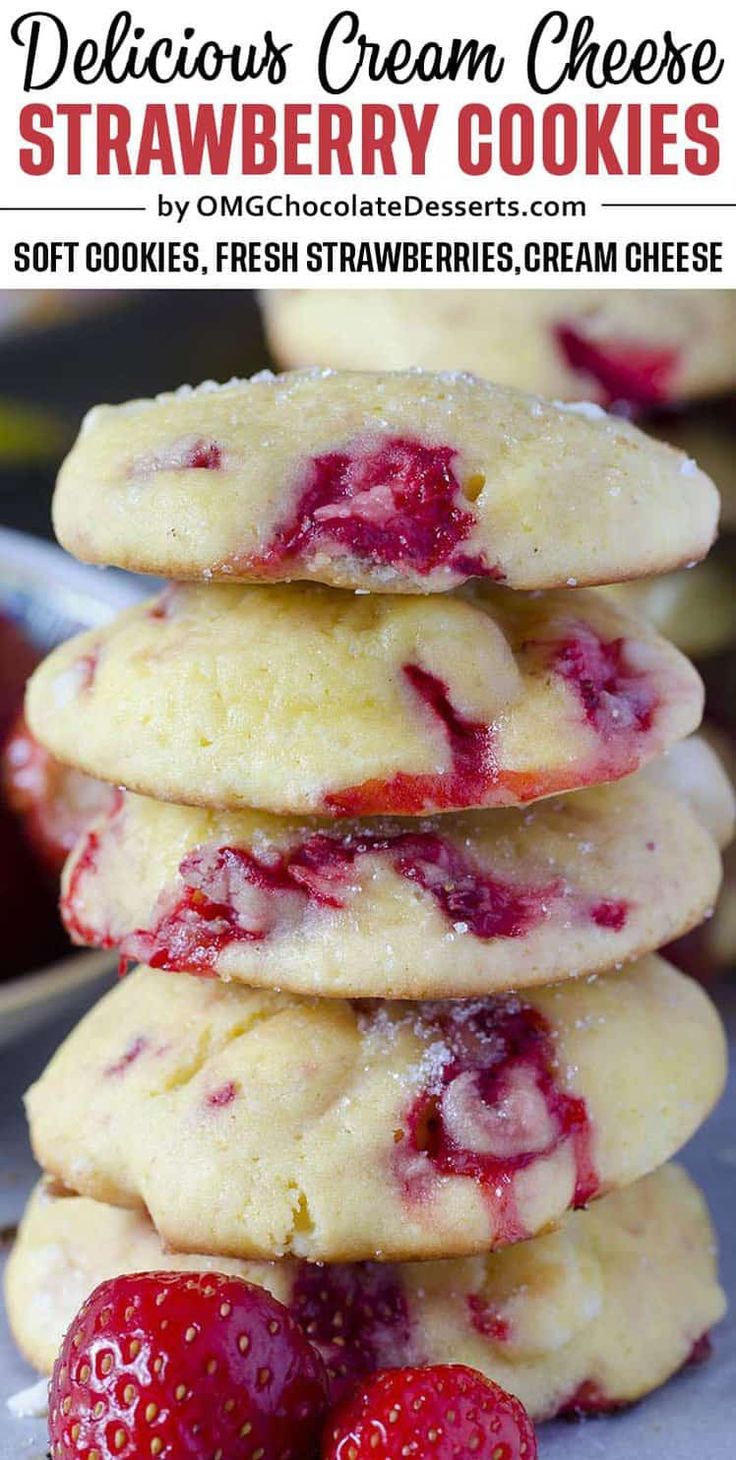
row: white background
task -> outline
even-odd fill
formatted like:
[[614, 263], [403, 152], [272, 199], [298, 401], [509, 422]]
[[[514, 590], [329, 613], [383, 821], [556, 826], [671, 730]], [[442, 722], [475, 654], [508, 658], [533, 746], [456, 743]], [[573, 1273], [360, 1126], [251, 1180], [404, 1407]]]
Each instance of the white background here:
[[[502, 81], [489, 88], [482, 83], [359, 83], [344, 97], [329, 98], [317, 88], [316, 53], [326, 23], [341, 7], [339, 2], [272, 0], [268, 7], [211, 0], [205, 5], [184, 0], [129, 0], [134, 19], [151, 34], [179, 36], [188, 23], [202, 40], [258, 42], [267, 26], [278, 40], [291, 40], [288, 81], [276, 89], [263, 83], [191, 82], [161, 86], [144, 81], [86, 87], [64, 77], [52, 90], [24, 98], [21, 87], [25, 55], [9, 38], [12, 19], [34, 7], [31, 0], [10, 0], [0, 28], [0, 161], [3, 209], [144, 206], [141, 213], [3, 211], [0, 215], [0, 286], [195, 287], [296, 284], [318, 286], [515, 287], [582, 286], [719, 287], [736, 285], [736, 209], [719, 206], [736, 200], [736, 38], [732, 6], [705, 0], [694, 6], [677, 1], [561, 3], [571, 20], [592, 13], [601, 42], [624, 35], [632, 46], [647, 36], [659, 39], [668, 26], [678, 39], [714, 38], [727, 62], [721, 80], [712, 87], [626, 84], [593, 93], [580, 81], [544, 99], [529, 89], [525, 69], [528, 40], [538, 19], [554, 5], [541, 3], [489, 4], [487, 0], [455, 0], [445, 8], [406, 0], [355, 0], [363, 31], [383, 44], [403, 35], [417, 45], [458, 35], [496, 42], [507, 61]], [[68, 178], [61, 167], [43, 179], [22, 176], [18, 163], [18, 112], [28, 99], [46, 103], [114, 101], [137, 109], [146, 103], [209, 102], [344, 102], [357, 109], [362, 102], [440, 103], [426, 178], [409, 175], [406, 149], [396, 152], [403, 177], [244, 177], [235, 171], [227, 178], [95, 177], [92, 150], [84, 176]], [[525, 102], [538, 112], [549, 102], [590, 102], [609, 103], [711, 102], [720, 108], [721, 165], [714, 177], [584, 177], [549, 177], [540, 169], [518, 179], [493, 172], [484, 178], [465, 178], [457, 167], [455, 118], [463, 103], [482, 100], [497, 112], [505, 102]], [[722, 239], [725, 265], [723, 274], [555, 275], [379, 275], [217, 275], [210, 266], [214, 241], [233, 239], [460, 239], [511, 239], [519, 250], [527, 240]], [[516, 198], [526, 207], [532, 199], [585, 199], [587, 218], [326, 220], [204, 219], [193, 214], [200, 194], [267, 194], [287, 191], [297, 198], [400, 197], [406, 192], [430, 198]], [[197, 239], [208, 272], [157, 275], [72, 273], [63, 265], [54, 272], [15, 273], [12, 254], [16, 240], [107, 240]], [[80, 0], [44, 0], [66, 23], [74, 42], [91, 35], [100, 40], [118, 5]], [[193, 203], [183, 226], [157, 216], [158, 193]], [[677, 207], [600, 208], [601, 202], [668, 203]]]

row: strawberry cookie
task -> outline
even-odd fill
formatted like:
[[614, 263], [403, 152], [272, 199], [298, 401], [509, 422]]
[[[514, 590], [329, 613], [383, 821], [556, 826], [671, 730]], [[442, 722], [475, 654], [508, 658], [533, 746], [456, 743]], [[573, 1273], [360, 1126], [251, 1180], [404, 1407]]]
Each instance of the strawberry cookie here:
[[495, 1254], [426, 1263], [340, 1264], [323, 1267], [297, 1262], [265, 1263], [174, 1252], [162, 1244], [147, 1216], [78, 1197], [57, 1195], [43, 1183], [32, 1197], [6, 1272], [6, 1296], [12, 1330], [22, 1352], [40, 1372], [50, 1372], [61, 1339], [79, 1306], [99, 1283], [122, 1274], [162, 1270], [237, 1275], [272, 1292], [302, 1326], [324, 1359], [333, 1397], [372, 1370], [408, 1364], [462, 1363], [478, 1370], [519, 1397], [536, 1421], [564, 1412], [601, 1412], [629, 1404], [666, 1380], [703, 1346], [702, 1338], [723, 1314], [724, 1300], [715, 1271], [714, 1237], [702, 1197], [681, 1168], [666, 1167], [566, 1218], [560, 1230]]
[[556, 987], [459, 1003], [404, 1004], [311, 1000], [140, 968], [88, 1013], [26, 1097], [34, 1149], [41, 1166], [74, 1192], [122, 1207], [147, 1209], [162, 1239], [173, 1248], [243, 1257], [297, 1256], [314, 1260], [408, 1259], [468, 1255], [530, 1238], [598, 1195], [628, 1184], [670, 1158], [702, 1122], [723, 1087], [725, 1053], [721, 1022], [702, 989], [654, 956], [612, 976], [568, 981]]
[[93, 779], [56, 761], [30, 734], [21, 715], [16, 722], [0, 753], [0, 786], [13, 813], [20, 819], [25, 836], [42, 862], [55, 875], [59, 874], [67, 857], [90, 822], [104, 813], [111, 812], [118, 793], [110, 785]]
[[478, 583], [451, 595], [428, 597], [352, 596], [318, 585], [261, 586], [181, 585], [56, 649], [32, 678], [26, 707], [31, 731], [55, 756], [95, 776], [160, 799], [226, 809], [252, 807], [286, 814], [413, 815], [478, 806], [520, 805], [556, 793], [616, 779], [637, 769], [695, 728], [702, 711], [702, 687], [696, 671], [673, 647], [595, 592], [526, 594]]
[[713, 839], [684, 801], [653, 786], [642, 773], [617, 784], [541, 801], [530, 809], [470, 812], [431, 818], [306, 823], [247, 812], [217, 813], [120, 794], [116, 806], [83, 834], [65, 870], [62, 915], [74, 941], [119, 948], [123, 957], [174, 971], [197, 973], [309, 994], [402, 998], [459, 998], [545, 983], [611, 967], [685, 933], [713, 907], [720, 879], [720, 862]]
[[264, 291], [260, 299], [275, 359], [286, 366], [329, 365], [352, 369], [450, 368], [473, 371], [509, 386], [564, 400], [587, 399], [646, 411], [724, 392], [736, 385], [736, 292], [721, 290], [431, 290], [325, 290]]
[[357, 590], [413, 594], [445, 590], [476, 576], [523, 589], [609, 582], [663, 571], [703, 557], [715, 536], [718, 493], [693, 460], [593, 405], [551, 404], [464, 374], [354, 373], [318, 369], [201, 387], [91, 412], [60, 474], [54, 504], [55, 531], [62, 545], [82, 559], [182, 579], [277, 582], [303, 578]]

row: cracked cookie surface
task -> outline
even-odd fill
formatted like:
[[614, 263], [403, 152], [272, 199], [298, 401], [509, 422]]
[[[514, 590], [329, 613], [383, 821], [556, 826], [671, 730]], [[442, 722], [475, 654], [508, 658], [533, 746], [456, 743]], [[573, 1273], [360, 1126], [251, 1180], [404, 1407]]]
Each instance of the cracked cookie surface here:
[[704, 1119], [724, 1083], [724, 1044], [719, 1018], [702, 989], [652, 956], [619, 973], [496, 998], [456, 1003], [401, 1004], [304, 999], [142, 968], [125, 979], [92, 1010], [68, 1038], [27, 1097], [33, 1147], [40, 1164], [73, 1191], [122, 1206], [147, 1208], [163, 1240], [175, 1248], [250, 1257], [296, 1256], [327, 1261], [466, 1255], [534, 1236], [573, 1207], [636, 1179], [669, 1159]]

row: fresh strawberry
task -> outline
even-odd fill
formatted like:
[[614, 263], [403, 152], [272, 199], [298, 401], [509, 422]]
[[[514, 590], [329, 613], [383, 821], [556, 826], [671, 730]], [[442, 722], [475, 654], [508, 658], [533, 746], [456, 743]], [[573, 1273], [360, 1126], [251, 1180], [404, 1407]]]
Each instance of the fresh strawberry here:
[[326, 1383], [322, 1361], [285, 1308], [263, 1289], [222, 1274], [150, 1273], [116, 1278], [101, 1284], [86, 1301], [67, 1333], [53, 1371], [48, 1402], [51, 1460], [209, 1460], [307, 1460], [316, 1454], [326, 1403]]
[[322, 1460], [423, 1460], [431, 1455], [431, 1460], [523, 1460], [536, 1460], [537, 1448], [534, 1429], [521, 1402], [476, 1371], [466, 1366], [438, 1365], [433, 1367], [384, 1370], [359, 1385], [330, 1415], [323, 1438]]

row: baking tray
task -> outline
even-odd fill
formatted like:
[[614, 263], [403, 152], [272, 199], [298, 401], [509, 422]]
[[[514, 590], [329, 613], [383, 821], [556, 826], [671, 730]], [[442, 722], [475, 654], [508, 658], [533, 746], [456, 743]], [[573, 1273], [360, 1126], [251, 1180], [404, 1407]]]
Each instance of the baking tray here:
[[[736, 1172], [736, 1068], [726, 1097], [712, 1118], [685, 1151], [684, 1162], [706, 1191], [718, 1229], [722, 1253], [722, 1278], [731, 1303], [731, 1313], [715, 1331], [713, 1356], [706, 1364], [683, 1372], [662, 1390], [620, 1416], [548, 1424], [540, 1428], [540, 1460], [736, 1460]], [[50, 1054], [90, 1001], [88, 989], [46, 1028], [4, 1050], [2, 1088], [0, 1092], [0, 1148], [4, 1154], [0, 1182], [0, 1228], [5, 1234], [5, 1253], [36, 1173], [31, 1157], [20, 1103], [22, 1091], [42, 1068]], [[41, 1460], [46, 1455], [44, 1421], [16, 1418], [7, 1410], [6, 1398], [34, 1382], [35, 1375], [15, 1353], [2, 1316], [0, 1320], [0, 1460]], [[729, 1028], [732, 1054], [736, 1045], [736, 988], [724, 990], [719, 1000]]]

